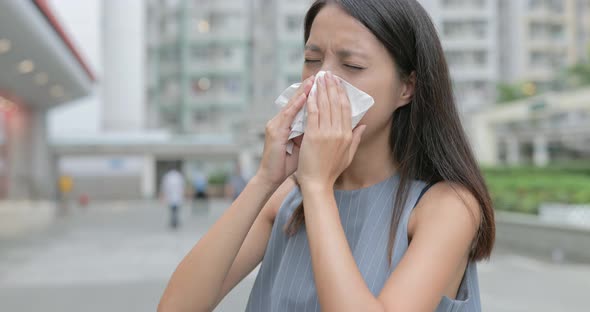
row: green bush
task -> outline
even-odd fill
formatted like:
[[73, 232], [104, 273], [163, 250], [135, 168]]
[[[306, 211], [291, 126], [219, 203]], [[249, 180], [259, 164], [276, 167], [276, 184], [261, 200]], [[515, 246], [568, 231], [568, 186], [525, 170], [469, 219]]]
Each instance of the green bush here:
[[208, 179], [208, 184], [214, 186], [225, 185], [228, 178], [228, 176], [226, 172], [222, 171], [218, 171], [211, 174]]
[[505, 167], [485, 168], [483, 172], [490, 191], [495, 209], [513, 211], [532, 214], [536, 214], [540, 205], [545, 202], [555, 202], [569, 204], [590, 204], [590, 164], [586, 162], [564, 165], [553, 165], [545, 168], [525, 167]]

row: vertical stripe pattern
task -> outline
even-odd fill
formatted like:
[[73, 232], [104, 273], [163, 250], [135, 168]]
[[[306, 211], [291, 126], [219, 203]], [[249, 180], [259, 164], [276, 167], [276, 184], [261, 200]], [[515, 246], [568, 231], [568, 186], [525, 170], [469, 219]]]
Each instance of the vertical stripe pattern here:
[[[388, 257], [389, 228], [399, 179], [397, 175], [364, 189], [346, 191], [342, 190], [335, 190], [335, 197], [344, 231], [354, 258], [369, 289], [374, 295], [378, 295], [392, 271], [399, 262], [408, 248], [407, 225], [411, 212], [426, 185], [416, 180], [411, 186], [407, 203], [403, 210], [397, 230], [391, 262]], [[287, 236], [284, 231], [284, 227], [295, 209], [302, 201], [300, 190], [295, 188], [285, 199], [275, 220], [266, 251], [246, 308], [247, 312], [320, 311], [314, 279], [306, 230], [304, 225], [294, 236]], [[477, 312], [481, 310], [476, 263], [469, 263], [467, 268], [456, 299], [442, 298], [436, 312], [450, 311], [461, 312]]]

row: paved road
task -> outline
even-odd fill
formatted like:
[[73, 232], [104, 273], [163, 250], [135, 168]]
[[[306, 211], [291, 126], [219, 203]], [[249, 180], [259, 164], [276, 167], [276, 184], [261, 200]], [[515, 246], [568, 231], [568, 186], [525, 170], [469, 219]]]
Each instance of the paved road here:
[[[0, 240], [0, 311], [92, 312], [97, 311], [154, 311], [167, 280], [178, 262], [223, 210], [227, 202], [218, 201], [211, 203], [211, 211], [190, 215], [188, 209], [183, 216], [183, 227], [176, 232], [166, 228], [167, 218], [166, 211], [153, 202], [126, 202], [103, 204], [90, 207], [87, 211], [79, 211], [60, 220], [48, 230], [15, 240]], [[490, 262], [479, 265], [484, 311], [512, 312], [521, 311], [589, 311], [587, 298], [590, 288], [590, 265], [558, 265], [537, 260], [505, 251], [498, 251]], [[216, 311], [242, 311], [256, 273], [254, 272], [228, 296]]]

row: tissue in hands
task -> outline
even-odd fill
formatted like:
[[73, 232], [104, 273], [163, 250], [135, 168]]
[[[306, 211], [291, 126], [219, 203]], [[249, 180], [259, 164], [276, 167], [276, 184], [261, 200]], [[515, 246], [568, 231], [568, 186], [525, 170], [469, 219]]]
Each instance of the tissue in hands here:
[[[371, 96], [338, 77], [345, 89], [351, 106], [351, 112], [352, 128], [355, 128], [365, 114], [374, 104], [374, 100]], [[304, 105], [302, 109], [298, 112], [291, 126], [291, 131], [289, 137], [290, 140], [303, 134], [306, 126], [307, 116], [306, 105]], [[282, 108], [283, 107], [288, 104], [289, 100], [294, 96], [301, 83], [296, 83], [287, 88], [276, 100], [275, 104]], [[321, 71], [316, 74], [315, 80], [310, 93], [317, 91], [317, 79], [320, 77], [325, 75], [326, 71]], [[290, 141], [287, 146], [287, 153], [292, 154], [294, 142]]]

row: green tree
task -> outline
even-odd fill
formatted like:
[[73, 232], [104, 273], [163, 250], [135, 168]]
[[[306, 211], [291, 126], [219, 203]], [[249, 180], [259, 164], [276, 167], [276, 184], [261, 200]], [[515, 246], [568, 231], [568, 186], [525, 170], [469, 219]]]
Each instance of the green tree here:
[[567, 81], [569, 86], [574, 87], [590, 86], [590, 62], [586, 62], [584, 63], [579, 63], [572, 66], [568, 69], [567, 73], [568, 77]]
[[537, 91], [536, 85], [531, 82], [526, 82], [524, 83], [509, 84], [507, 83], [499, 83], [497, 86], [498, 93], [497, 94], [497, 103], [505, 103], [518, 100], [532, 96], [536, 95]]

